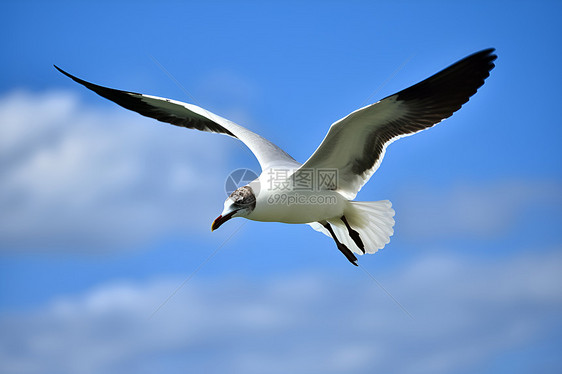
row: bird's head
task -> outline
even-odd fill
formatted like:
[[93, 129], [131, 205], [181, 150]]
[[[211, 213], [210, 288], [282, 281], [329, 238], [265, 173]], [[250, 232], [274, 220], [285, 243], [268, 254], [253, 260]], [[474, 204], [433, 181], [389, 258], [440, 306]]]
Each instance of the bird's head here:
[[232, 193], [224, 202], [224, 209], [220, 216], [216, 218], [212, 224], [211, 230], [213, 231], [219, 228], [224, 223], [234, 217], [244, 217], [250, 214], [254, 210], [256, 203], [256, 197], [251, 187], [247, 185], [239, 188]]

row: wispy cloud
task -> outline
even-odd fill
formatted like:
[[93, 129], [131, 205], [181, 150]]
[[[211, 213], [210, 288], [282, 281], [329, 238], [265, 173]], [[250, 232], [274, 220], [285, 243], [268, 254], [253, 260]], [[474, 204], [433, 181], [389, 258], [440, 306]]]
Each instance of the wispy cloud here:
[[[395, 275], [384, 275], [384, 281], [415, 317], [415, 321], [410, 320], [365, 277], [338, 279], [324, 275], [287, 276], [259, 283], [238, 279], [191, 282], [151, 319], [147, 317], [178, 283], [179, 279], [157, 280], [141, 284], [130, 283], [108, 284], [79, 297], [57, 300], [44, 307], [22, 314], [0, 316], [0, 371], [26, 373], [138, 373], [151, 372], [284, 373], [369, 373], [376, 372], [446, 373], [478, 370], [498, 356], [515, 348], [528, 347], [546, 338], [551, 329], [561, 329], [562, 295], [558, 286], [562, 281], [562, 253], [558, 250], [518, 256], [510, 261], [485, 263], [476, 258], [456, 257], [425, 257]], [[560, 369], [562, 362], [553, 359]]]
[[159, 126], [156, 121], [146, 119], [118, 108], [102, 109], [84, 104], [74, 95], [67, 92], [55, 91], [38, 94], [21, 91], [12, 93], [0, 98], [0, 246], [2, 250], [19, 249], [65, 249], [102, 248], [134, 245], [174, 230], [190, 231], [208, 227], [209, 221], [221, 207], [224, 195], [223, 184], [227, 171], [224, 162], [229, 147], [217, 146], [221, 141], [209, 135], [170, 126]]
[[562, 184], [557, 180], [511, 179], [513, 180], [496, 180], [485, 183], [475, 183], [457, 184], [446, 189], [423, 186], [411, 186], [401, 196], [401, 200], [397, 204], [397, 226], [400, 232], [417, 240], [456, 237], [488, 238], [504, 236], [518, 225], [523, 225], [525, 231], [529, 232], [529, 217], [546, 220], [545, 215], [562, 219]]

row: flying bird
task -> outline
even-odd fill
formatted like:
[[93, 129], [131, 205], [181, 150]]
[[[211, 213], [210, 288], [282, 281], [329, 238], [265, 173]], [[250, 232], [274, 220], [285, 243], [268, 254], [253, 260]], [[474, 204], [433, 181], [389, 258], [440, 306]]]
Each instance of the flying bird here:
[[334, 239], [337, 247], [351, 263], [357, 266], [357, 254], [374, 253], [385, 246], [393, 235], [394, 211], [389, 200], [369, 202], [354, 201], [357, 193], [379, 167], [388, 145], [397, 139], [414, 134], [431, 127], [449, 117], [474, 95], [493, 69], [496, 56], [492, 48], [472, 54], [419, 83], [355, 111], [331, 125], [322, 143], [303, 165], [272, 142], [241, 126], [195, 105], [165, 98], [108, 88], [87, 82], [64, 71], [55, 65], [56, 69], [76, 82], [125, 108], [160, 121], [187, 128], [223, 134], [239, 139], [253, 152], [262, 170], [261, 175], [250, 183], [237, 189], [226, 199], [222, 213], [213, 221], [211, 229], [215, 230], [232, 218], [239, 217], [257, 221], [306, 224]]

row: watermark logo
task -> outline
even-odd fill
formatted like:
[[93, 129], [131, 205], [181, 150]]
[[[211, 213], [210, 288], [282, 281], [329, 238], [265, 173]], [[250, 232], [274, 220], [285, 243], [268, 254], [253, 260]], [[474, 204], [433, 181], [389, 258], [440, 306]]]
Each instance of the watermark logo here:
[[[338, 169], [328, 168], [302, 168], [298, 169], [278, 168], [273, 168], [266, 171], [267, 178], [264, 186], [267, 190], [267, 203], [274, 205], [321, 205], [336, 204], [337, 200], [336, 196], [328, 191], [333, 191], [337, 190], [338, 180]], [[249, 184], [258, 178], [258, 174], [250, 169], [243, 168], [235, 170], [229, 174], [225, 182], [225, 192], [228, 197], [236, 190]], [[253, 183], [251, 187], [255, 196], [259, 193], [259, 183]]]
[[272, 205], [285, 205], [289, 206], [294, 205], [336, 205], [338, 202], [336, 195], [325, 195], [320, 192], [318, 192], [311, 194], [304, 194], [297, 192], [290, 193], [284, 192], [282, 193], [274, 193], [269, 196], [267, 202]]
[[338, 169], [332, 168], [301, 168], [297, 170], [283, 169], [270, 169], [268, 172], [268, 186], [270, 191], [317, 191], [336, 190], [338, 183]]
[[[227, 196], [230, 196], [235, 190], [248, 184], [258, 178], [258, 175], [251, 169], [242, 168], [235, 170], [229, 174], [225, 182], [225, 192]], [[253, 191], [256, 197], [259, 191], [257, 190], [258, 186], [252, 184]]]
[[320, 205], [337, 204], [337, 199], [335, 195], [327, 192], [336, 190], [338, 182], [338, 169], [332, 168], [300, 168], [296, 170], [286, 169], [271, 169], [267, 171], [267, 185], [269, 192], [267, 202], [273, 205]]

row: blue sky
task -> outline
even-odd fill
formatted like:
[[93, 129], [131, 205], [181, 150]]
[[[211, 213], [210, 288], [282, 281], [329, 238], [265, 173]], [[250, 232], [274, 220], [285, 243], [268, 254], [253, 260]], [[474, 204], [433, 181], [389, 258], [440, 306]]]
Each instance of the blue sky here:
[[[562, 252], [562, 123], [558, 110], [562, 97], [561, 5], [556, 2], [431, 2], [308, 2], [261, 3], [105, 2], [15, 2], [3, 6], [0, 27], [3, 52], [0, 94], [0, 371], [8, 373], [141, 373], [145, 372], [368, 373], [375, 372], [456, 373], [561, 372]], [[482, 89], [456, 115], [432, 129], [391, 144], [379, 170], [358, 195], [358, 200], [391, 200], [396, 211], [395, 233], [389, 245], [375, 255], [363, 256], [358, 260], [415, 319], [411, 319], [360, 269], [350, 266], [328, 238], [303, 225], [268, 224], [233, 220], [211, 234], [209, 225], [222, 209], [226, 176], [238, 167], [259, 170], [255, 158], [233, 139], [168, 126], [126, 111], [90, 92], [55, 71], [53, 64], [94, 83], [195, 103], [250, 128], [273, 141], [302, 163], [319, 144], [330, 124], [358, 108], [415, 83], [471, 53], [489, 47], [497, 48], [496, 67]], [[226, 243], [156, 314], [150, 316], [226, 239]], [[161, 70], [162, 65], [183, 88]]]

